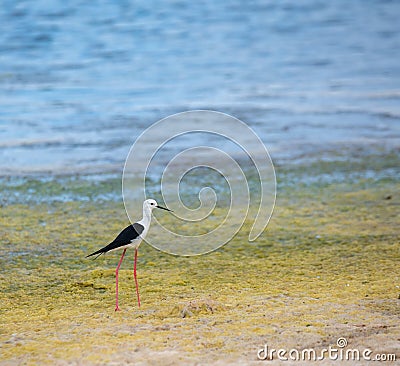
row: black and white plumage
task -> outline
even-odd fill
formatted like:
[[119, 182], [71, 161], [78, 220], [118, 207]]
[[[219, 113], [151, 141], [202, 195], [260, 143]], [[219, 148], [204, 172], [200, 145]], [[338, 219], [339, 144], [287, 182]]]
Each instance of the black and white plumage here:
[[118, 298], [118, 275], [120, 267], [126, 251], [130, 247], [135, 248], [134, 273], [134, 277], [136, 286], [136, 290], [138, 302], [138, 306], [140, 307], [140, 299], [136, 272], [137, 256], [138, 248], [143, 240], [146, 236], [150, 226], [152, 210], [155, 208], [159, 208], [168, 211], [172, 211], [168, 209], [158, 205], [156, 201], [152, 199], [146, 199], [143, 204], [143, 218], [139, 221], [123, 229], [113, 241], [104, 247], [88, 255], [87, 257], [97, 255], [95, 259], [102, 254], [119, 249], [123, 249], [122, 255], [116, 269], [116, 306], [115, 311], [119, 311]]
[[118, 249], [123, 249], [127, 247], [132, 246], [133, 241], [136, 240], [141, 239], [140, 235], [144, 232], [144, 225], [137, 223], [132, 224], [134, 225], [130, 225], [121, 231], [115, 239], [111, 243], [95, 252], [91, 253], [86, 257], [90, 257], [95, 255], [99, 256], [110, 251]]

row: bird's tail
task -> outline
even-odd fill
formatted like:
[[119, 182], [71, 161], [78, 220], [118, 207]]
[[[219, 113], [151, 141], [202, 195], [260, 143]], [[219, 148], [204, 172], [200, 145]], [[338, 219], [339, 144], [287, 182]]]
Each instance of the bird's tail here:
[[96, 257], [92, 259], [97, 259], [99, 256], [105, 253], [102, 249], [99, 250], [94, 252], [86, 256], [86, 258], [96, 255]]

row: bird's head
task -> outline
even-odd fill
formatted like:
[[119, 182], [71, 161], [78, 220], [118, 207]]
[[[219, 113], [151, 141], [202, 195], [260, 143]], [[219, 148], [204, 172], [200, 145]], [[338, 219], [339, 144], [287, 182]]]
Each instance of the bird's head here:
[[153, 199], [148, 199], [144, 201], [144, 206], [152, 210], [155, 208], [157, 208], [172, 212], [172, 210], [168, 210], [170, 209], [158, 205], [156, 201]]

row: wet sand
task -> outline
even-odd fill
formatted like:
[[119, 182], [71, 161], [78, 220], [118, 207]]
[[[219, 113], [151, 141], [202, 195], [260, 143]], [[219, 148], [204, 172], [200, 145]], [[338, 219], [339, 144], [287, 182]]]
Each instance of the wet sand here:
[[[57, 365], [75, 364], [196, 365], [260, 364], [256, 352], [266, 344], [271, 348], [296, 349], [314, 348], [317, 352], [330, 346], [334, 347], [339, 337], [347, 338], [348, 348], [371, 349], [373, 354], [391, 353], [399, 359], [399, 284], [398, 264], [400, 258], [398, 224], [399, 204], [399, 151], [389, 152], [343, 162], [336, 160], [276, 167], [278, 182], [278, 199], [273, 217], [265, 233], [253, 244], [246, 240], [250, 221], [229, 244], [209, 255], [186, 258], [163, 254], [144, 244], [140, 247], [138, 270], [142, 307], [137, 309], [133, 278], [133, 253], [128, 253], [120, 273], [120, 312], [114, 313], [114, 269], [120, 255], [113, 253], [94, 261], [85, 258], [86, 254], [109, 241], [127, 222], [122, 202], [117, 199], [107, 199], [118, 189], [117, 180], [101, 184], [96, 180], [71, 179], [76, 195], [62, 201], [58, 199], [16, 200], [2, 203], [0, 298], [0, 365], [30, 364]], [[29, 180], [7, 186], [8, 197], [18, 191], [19, 197], [58, 194], [57, 180]], [[338, 364], [338, 361], [326, 360], [320, 364]], [[285, 364], [308, 364], [297, 361], [286, 361]], [[276, 359], [267, 364], [281, 364]], [[345, 361], [349, 365], [360, 363]]]

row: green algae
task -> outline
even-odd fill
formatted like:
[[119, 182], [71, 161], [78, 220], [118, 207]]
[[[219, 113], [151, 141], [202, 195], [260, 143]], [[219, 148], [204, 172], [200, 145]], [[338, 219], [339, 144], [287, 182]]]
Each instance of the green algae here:
[[[114, 313], [115, 266], [119, 258], [118, 253], [111, 253], [92, 261], [84, 256], [109, 241], [127, 222], [122, 202], [115, 200], [102, 201], [100, 210], [98, 202], [73, 199], [63, 202], [52, 200], [24, 203], [8, 203], [1, 208], [0, 339], [0, 361], [9, 364], [55, 364], [61, 361], [90, 364], [141, 362], [160, 360], [185, 364], [200, 362], [204, 364], [220, 359], [247, 362], [256, 361], [257, 350], [267, 343], [272, 347], [322, 347], [334, 344], [339, 337], [346, 337], [350, 345], [368, 346], [376, 352], [398, 352], [394, 345], [400, 336], [399, 317], [400, 275], [398, 271], [400, 256], [398, 224], [400, 202], [399, 175], [382, 173], [399, 166], [399, 155], [391, 153], [360, 162], [351, 169], [331, 161], [314, 163], [310, 166], [278, 168], [278, 197], [273, 218], [264, 234], [256, 242], [248, 243], [247, 236], [252, 223], [248, 219], [239, 233], [227, 245], [208, 255], [187, 258], [170, 256], [143, 244], [139, 252], [138, 275], [143, 307], [137, 309], [133, 277], [133, 255], [129, 251], [120, 271], [120, 312]], [[345, 177], [334, 183], [324, 180], [305, 181], [301, 176], [305, 170], [316, 176], [339, 170]], [[89, 184], [70, 179], [79, 189], [78, 197], [94, 195], [99, 187], [98, 183]], [[35, 192], [58, 194], [59, 182], [35, 182]], [[117, 189], [116, 181], [101, 185], [101, 192], [106, 194]], [[356, 171], [373, 170], [378, 178], [352, 175]], [[27, 184], [15, 187], [21, 195], [31, 186]]]

